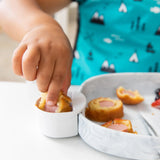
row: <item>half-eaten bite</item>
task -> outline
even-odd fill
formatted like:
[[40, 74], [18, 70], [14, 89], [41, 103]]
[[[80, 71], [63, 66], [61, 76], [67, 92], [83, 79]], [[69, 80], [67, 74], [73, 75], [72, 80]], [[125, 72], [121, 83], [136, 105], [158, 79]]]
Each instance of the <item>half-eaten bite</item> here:
[[132, 105], [141, 103], [144, 99], [139, 93], [137, 90], [135, 91], [128, 90], [120, 86], [121, 87], [117, 88], [116, 93], [119, 99], [125, 104]]
[[112, 121], [107, 122], [103, 124], [102, 125], [102, 126], [107, 128], [112, 129], [119, 131], [131, 133], [137, 133], [133, 131], [131, 121], [129, 120], [119, 119], [115, 119]]

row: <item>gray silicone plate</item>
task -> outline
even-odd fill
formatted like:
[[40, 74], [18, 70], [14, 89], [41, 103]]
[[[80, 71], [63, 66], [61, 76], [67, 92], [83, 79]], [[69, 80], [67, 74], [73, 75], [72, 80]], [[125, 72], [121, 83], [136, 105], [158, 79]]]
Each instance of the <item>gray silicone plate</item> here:
[[[101, 97], [109, 97], [114, 99], [118, 99], [116, 95], [116, 90], [119, 86], [123, 86], [124, 88], [134, 90], [138, 90], [140, 94], [144, 97], [144, 102], [137, 105], [131, 106], [124, 105], [124, 115], [123, 119], [127, 119], [131, 120], [134, 130], [139, 133], [137, 135], [123, 132], [116, 131], [111, 129], [104, 128], [97, 123], [87, 119], [83, 112], [79, 116], [79, 133], [82, 139], [90, 146], [99, 151], [112, 155], [127, 158], [143, 160], [149, 160], [160, 159], [160, 137], [150, 133], [148, 126], [144, 122], [141, 116], [140, 117], [140, 113], [147, 113], [153, 116], [153, 121], [155, 116], [159, 116], [159, 119], [155, 119], [155, 124], [160, 126], [160, 110], [151, 107], [151, 103], [154, 101], [155, 95], [154, 91], [158, 88], [160, 88], [160, 73], [121, 73], [119, 74], [110, 74], [98, 76], [89, 79], [82, 84], [80, 90], [86, 97], [87, 103], [91, 100], [95, 98]], [[157, 135], [160, 135], [160, 127], [157, 127]]]

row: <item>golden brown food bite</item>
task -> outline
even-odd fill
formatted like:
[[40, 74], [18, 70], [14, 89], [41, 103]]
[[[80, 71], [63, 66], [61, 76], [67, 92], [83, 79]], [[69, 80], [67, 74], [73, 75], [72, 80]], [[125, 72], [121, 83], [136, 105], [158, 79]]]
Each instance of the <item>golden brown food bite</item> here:
[[39, 100], [39, 104], [36, 103], [36, 105], [39, 109], [44, 110], [45, 108], [46, 101], [47, 93], [43, 93], [42, 92], [41, 97]]
[[121, 101], [119, 100], [114, 100], [110, 98], [100, 97], [101, 98], [97, 98], [92, 100], [88, 103], [88, 106], [85, 111], [85, 115], [88, 119], [99, 122], [104, 122], [115, 119], [116, 118], [121, 118], [123, 115], [123, 105]]
[[58, 107], [56, 111], [57, 113], [62, 112], [68, 112], [72, 111], [72, 102], [71, 98], [65, 95], [61, 92], [59, 96], [59, 98], [57, 104]]
[[43, 93], [41, 94], [41, 98], [40, 98], [37, 100], [36, 105], [39, 109], [50, 112], [54, 112], [58, 113], [63, 112], [68, 112], [72, 111], [72, 102], [71, 98], [67, 96], [61, 92], [60, 91], [59, 97], [57, 103], [57, 105], [52, 108], [53, 107], [47, 107], [46, 105], [46, 101], [47, 93]]
[[144, 99], [139, 93], [136, 89], [135, 91], [128, 90], [120, 86], [121, 87], [117, 88], [116, 93], [118, 98], [125, 104], [132, 105], [141, 103]]
[[115, 119], [112, 121], [107, 122], [103, 124], [102, 125], [102, 126], [107, 128], [112, 129], [119, 131], [131, 133], [135, 133], [135, 134], [137, 133], [133, 131], [131, 121], [129, 120], [119, 119]]

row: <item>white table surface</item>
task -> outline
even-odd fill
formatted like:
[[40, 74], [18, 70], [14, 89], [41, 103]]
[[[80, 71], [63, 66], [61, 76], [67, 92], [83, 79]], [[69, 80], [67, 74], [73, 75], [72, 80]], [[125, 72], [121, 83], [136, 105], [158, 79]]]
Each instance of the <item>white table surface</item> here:
[[53, 139], [46, 137], [40, 133], [37, 126], [35, 122], [35, 116], [34, 105], [36, 98], [34, 91], [32, 90], [32, 86], [25, 83], [7, 82], [0, 82], [0, 160], [60, 160], [75, 160], [73, 159], [80, 160], [120, 160], [120, 158], [110, 156], [95, 150], [90, 147], [78, 136], [69, 138], [59, 139]]

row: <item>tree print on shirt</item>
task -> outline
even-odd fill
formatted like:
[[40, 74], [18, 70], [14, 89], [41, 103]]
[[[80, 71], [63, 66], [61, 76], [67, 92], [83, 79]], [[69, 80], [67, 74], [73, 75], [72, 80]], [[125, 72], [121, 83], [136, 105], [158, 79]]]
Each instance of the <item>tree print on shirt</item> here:
[[148, 72], [158, 72], [159, 70], [159, 62], [157, 62], [153, 65], [155, 66], [150, 66], [148, 70]]
[[146, 25], [144, 21], [142, 24], [141, 19], [141, 17], [139, 16], [138, 15], [137, 19], [131, 22], [131, 30], [140, 31], [145, 31], [146, 27]]
[[92, 52], [89, 52], [87, 59], [89, 60], [93, 60], [93, 56]]
[[146, 52], [155, 53], [155, 49], [154, 51], [152, 44], [150, 42], [147, 44], [146, 51]]

